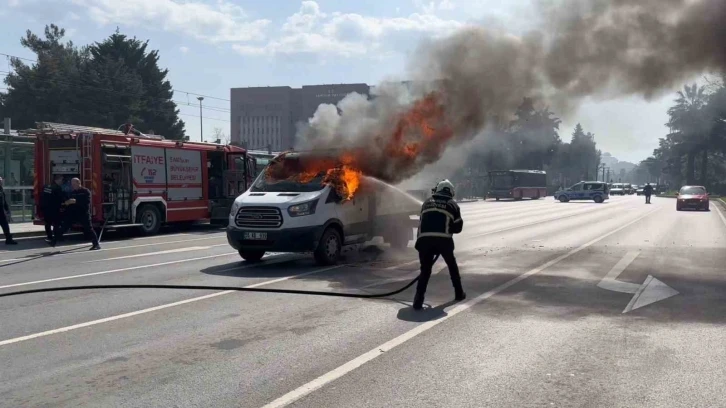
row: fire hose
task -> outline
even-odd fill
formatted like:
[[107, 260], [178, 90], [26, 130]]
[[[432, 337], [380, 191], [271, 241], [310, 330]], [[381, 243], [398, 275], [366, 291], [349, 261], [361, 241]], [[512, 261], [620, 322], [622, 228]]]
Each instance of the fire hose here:
[[[4, 293], [0, 294], [0, 298], [21, 295], [40, 293], [79, 290], [108, 289], [168, 289], [191, 290], [204, 290], [227, 291], [249, 292], [272, 293], [324, 296], [368, 299], [389, 297], [400, 293], [406, 290], [412, 286], [419, 280], [420, 276], [418, 276], [401, 288], [389, 292], [376, 294], [360, 294], [336, 292], [315, 291], [284, 289], [225, 286], [185, 285], [156, 285], [150, 284], [108, 285], [89, 285], [79, 286], [57, 287], [35, 289]], [[438, 260], [439, 255], [435, 256], [433, 263]]]

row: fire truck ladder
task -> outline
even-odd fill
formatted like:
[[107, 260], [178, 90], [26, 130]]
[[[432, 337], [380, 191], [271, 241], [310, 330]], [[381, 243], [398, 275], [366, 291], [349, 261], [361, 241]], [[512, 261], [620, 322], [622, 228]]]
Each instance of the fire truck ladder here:
[[81, 137], [81, 144], [82, 166], [81, 179], [82, 185], [92, 191], [93, 191], [92, 184], [93, 179], [92, 175], [93, 169], [93, 155], [92, 146], [93, 134], [83, 134]]
[[[80, 135], [81, 141], [81, 153], [82, 157], [81, 159], [82, 163], [81, 170], [81, 184], [90, 191], [90, 195], [89, 199], [92, 204], [93, 202], [93, 145], [92, 146], [93, 138], [93, 134], [89, 133]], [[92, 209], [93, 205], [91, 205]]]

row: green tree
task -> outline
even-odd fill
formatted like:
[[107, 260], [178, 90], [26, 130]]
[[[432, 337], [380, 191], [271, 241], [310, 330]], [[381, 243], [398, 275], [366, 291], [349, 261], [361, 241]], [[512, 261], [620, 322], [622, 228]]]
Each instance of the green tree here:
[[570, 181], [578, 181], [584, 179], [594, 178], [600, 159], [600, 153], [597, 149], [594, 139], [594, 134], [585, 132], [582, 126], [578, 123], [573, 132], [572, 137], [567, 150], [567, 156], [561, 159], [567, 162], [563, 165]]
[[81, 82], [88, 55], [87, 50], [77, 48], [72, 42], [62, 43], [66, 31], [55, 25], [45, 27], [43, 39], [28, 30], [21, 40], [21, 45], [33, 51], [37, 56], [37, 62], [31, 66], [16, 58], [11, 58], [12, 72], [5, 79], [8, 90], [3, 98], [4, 114], [13, 118], [14, 127], [21, 128], [33, 127], [36, 121], [72, 122], [76, 119], [73, 107], [78, 88], [74, 85]]
[[561, 142], [558, 131], [561, 122], [547, 107], [537, 110], [534, 105], [534, 101], [530, 98], [525, 98], [515, 114], [515, 119], [510, 123], [508, 131], [511, 150], [515, 156], [514, 161], [515, 167], [531, 169], [543, 169], [550, 164]]
[[92, 56], [92, 65], [96, 71], [108, 71], [114, 64], [125, 67], [129, 73], [136, 75], [140, 80], [142, 92], [136, 106], [135, 113], [144, 128], [172, 139], [183, 139], [185, 124], [178, 118], [179, 111], [176, 105], [172, 100], [173, 94], [172, 86], [167, 79], [168, 70], [159, 68], [159, 52], [156, 50], [148, 51], [148, 41], [143, 42], [135, 38], [129, 38], [117, 31], [102, 42], [98, 42], [90, 46], [89, 50]]
[[66, 31], [55, 25], [45, 27], [44, 39], [28, 31], [20, 43], [37, 55], [37, 62], [31, 66], [18, 59], [11, 59], [13, 72], [6, 77], [8, 92], [0, 100], [4, 114], [13, 118], [15, 128], [33, 127], [37, 121], [59, 122], [116, 129], [125, 122], [131, 122], [140, 130], [148, 132], [153, 131], [168, 138], [179, 139], [184, 137], [184, 124], [178, 117], [179, 112], [172, 100], [172, 88], [166, 77], [169, 71], [158, 68], [158, 51], [147, 51], [148, 44], [135, 39], [129, 39], [117, 32], [102, 42], [80, 49], [71, 42], [62, 43]]
[[678, 97], [675, 101], [675, 105], [668, 110], [669, 120], [668, 125], [672, 130], [670, 136], [675, 141], [686, 156], [686, 183], [692, 184], [696, 182], [696, 156], [700, 151], [708, 153], [708, 137], [710, 125], [707, 120], [704, 107], [707, 102], [707, 95], [704, 87], [694, 84], [690, 86], [686, 85], [683, 91], [678, 91]]

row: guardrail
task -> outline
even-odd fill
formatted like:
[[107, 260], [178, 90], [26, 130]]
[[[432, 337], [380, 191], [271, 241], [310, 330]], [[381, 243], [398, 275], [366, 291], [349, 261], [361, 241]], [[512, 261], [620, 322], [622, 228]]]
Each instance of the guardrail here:
[[10, 223], [25, 222], [29, 222], [33, 220], [35, 215], [35, 205], [32, 186], [6, 186], [3, 187], [8, 204], [10, 208], [11, 216]]

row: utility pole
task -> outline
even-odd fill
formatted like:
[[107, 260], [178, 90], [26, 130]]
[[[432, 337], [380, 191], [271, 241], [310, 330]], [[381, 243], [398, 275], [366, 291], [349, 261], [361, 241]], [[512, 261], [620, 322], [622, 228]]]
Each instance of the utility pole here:
[[203, 142], [203, 124], [202, 119], [203, 121], [202, 112], [202, 102], [204, 99], [204, 97], [201, 97], [201, 96], [197, 98], [199, 100], [200, 108], [200, 141]]

